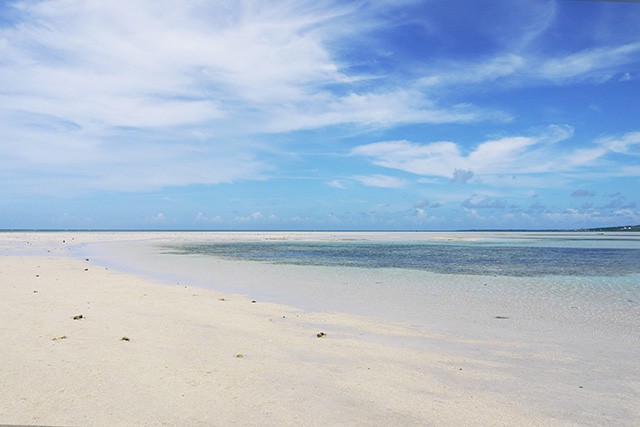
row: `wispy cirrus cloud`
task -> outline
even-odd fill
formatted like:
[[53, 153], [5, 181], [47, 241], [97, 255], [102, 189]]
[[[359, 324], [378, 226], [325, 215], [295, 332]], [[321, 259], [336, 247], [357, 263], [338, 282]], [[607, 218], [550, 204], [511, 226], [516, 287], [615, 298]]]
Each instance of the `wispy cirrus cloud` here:
[[[468, 23], [470, 32], [479, 39], [489, 36], [490, 41], [472, 54], [459, 57], [439, 56], [416, 72], [422, 76], [416, 81], [421, 87], [431, 91], [453, 87], [478, 87], [488, 83], [504, 88], [583, 83], [601, 83], [611, 80], [630, 81], [637, 77], [637, 68], [640, 58], [640, 40], [635, 29], [640, 12], [634, 8], [599, 9], [599, 5], [593, 4], [589, 9], [573, 8], [564, 2], [548, 0], [532, 2], [528, 1], [516, 1], [498, 6], [487, 7], [470, 5], [465, 7], [473, 10], [477, 18]], [[566, 37], [567, 25], [575, 12], [587, 10], [593, 12], [577, 18], [588, 31], [571, 30], [571, 37]], [[483, 25], [485, 14], [494, 14], [497, 9], [505, 13], [501, 18], [496, 18], [496, 25], [489, 29], [477, 28]]]
[[492, 83], [500, 83], [505, 86], [525, 86], [551, 84], [571, 84], [585, 82], [604, 82], [617, 76], [621, 80], [632, 80], [631, 74], [627, 71], [621, 75], [621, 69], [639, 63], [640, 41], [618, 45], [591, 48], [561, 56], [554, 56], [523, 52], [499, 52], [489, 57], [470, 61], [466, 60], [440, 65], [417, 80], [418, 85], [428, 90], [457, 86], [470, 86]]
[[406, 124], [419, 123], [425, 124], [466, 123], [488, 120], [499, 122], [511, 119], [507, 113], [468, 104], [456, 104], [445, 107], [436, 104], [415, 88], [379, 93], [349, 93], [343, 96], [317, 94], [317, 102], [300, 105], [275, 106], [276, 113], [265, 126], [265, 130], [271, 132], [285, 132], [303, 129], [311, 129], [339, 125], [354, 125], [363, 127], [382, 128]]
[[618, 74], [621, 66], [638, 62], [638, 55], [640, 51], [640, 41], [636, 42], [604, 47], [597, 47], [580, 51], [561, 58], [551, 58], [547, 60], [538, 68], [532, 68], [530, 75], [534, 77], [559, 82], [573, 80], [607, 80]]
[[[53, 0], [49, 1], [16, 1], [5, 4], [15, 19], [0, 28], [0, 152], [5, 170], [37, 169], [43, 175], [65, 167], [66, 176], [82, 178], [75, 188], [129, 190], [151, 189], [174, 185], [205, 184], [261, 178], [271, 165], [259, 159], [261, 150], [274, 151], [258, 139], [259, 135], [343, 125], [383, 128], [408, 123], [454, 123], [505, 119], [506, 114], [467, 104], [439, 105], [413, 84], [386, 84], [380, 87], [362, 83], [374, 78], [367, 72], [357, 72], [333, 50], [335, 44], [352, 37], [359, 39], [384, 24], [378, 17], [408, 2], [355, 2], [267, 1], [263, 2], [197, 1], [168, 3], [145, 0], [134, 2]], [[42, 180], [43, 191], [50, 187]]]
[[451, 112], [437, 106], [409, 87], [382, 90], [364, 89], [351, 83], [370, 77], [345, 71], [330, 49], [335, 40], [379, 25], [372, 18], [383, 9], [393, 7], [388, 2], [345, 5], [339, 2], [316, 3], [307, 1], [263, 2], [179, 2], [169, 7], [149, 0], [135, 3], [87, 1], [78, 3], [56, 0], [47, 2], [17, 2], [25, 24], [3, 29], [2, 53], [5, 60], [2, 75], [11, 92], [4, 95], [5, 104], [17, 111], [25, 110], [67, 119], [86, 126], [88, 121], [98, 126], [162, 127], [206, 123], [213, 129], [212, 123], [234, 123], [254, 131], [283, 131], [345, 123], [382, 124], [422, 121], [444, 122], [473, 120], [476, 113], [472, 108], [454, 107]]

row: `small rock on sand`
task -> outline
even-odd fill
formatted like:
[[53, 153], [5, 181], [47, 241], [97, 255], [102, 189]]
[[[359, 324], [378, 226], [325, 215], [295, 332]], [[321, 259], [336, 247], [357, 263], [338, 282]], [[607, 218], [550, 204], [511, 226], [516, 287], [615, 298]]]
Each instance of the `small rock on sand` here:
[[323, 332], [319, 332], [316, 336], [318, 337], [316, 338], [322, 338], [326, 336], [327, 335]]
[[74, 315], [73, 320], [79, 320], [84, 318], [85, 317], [81, 314], [75, 316]]

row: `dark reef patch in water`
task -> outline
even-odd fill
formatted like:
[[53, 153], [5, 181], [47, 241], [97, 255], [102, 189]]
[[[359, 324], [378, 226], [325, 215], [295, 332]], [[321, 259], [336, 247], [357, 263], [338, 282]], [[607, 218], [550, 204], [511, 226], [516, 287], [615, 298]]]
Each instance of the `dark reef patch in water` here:
[[166, 253], [207, 255], [216, 257], [283, 264], [372, 268], [396, 268], [424, 270], [447, 274], [495, 275], [525, 277], [558, 275], [563, 276], [621, 276], [640, 273], [640, 249], [606, 248], [544, 247], [480, 243], [399, 243], [348, 241], [330, 242], [299, 242], [270, 241], [266, 242], [234, 242], [186, 244], [165, 246]]

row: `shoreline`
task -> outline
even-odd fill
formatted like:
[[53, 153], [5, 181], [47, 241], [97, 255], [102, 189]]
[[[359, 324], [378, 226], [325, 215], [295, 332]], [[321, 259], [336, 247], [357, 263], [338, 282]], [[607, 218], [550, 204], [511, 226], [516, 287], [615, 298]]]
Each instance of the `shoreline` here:
[[[602, 424], [632, 425], [640, 419], [640, 412], [635, 404], [640, 395], [639, 366], [630, 359], [619, 372], [610, 367], [550, 348], [534, 348], [512, 338], [488, 341], [453, 335], [432, 329], [337, 312], [310, 311], [238, 295], [187, 285], [168, 285], [134, 274], [118, 271], [80, 257], [82, 245], [106, 237], [75, 234], [71, 237], [80, 250], [73, 251], [56, 236], [26, 233], [9, 237], [0, 234], [0, 289], [3, 308], [0, 320], [3, 349], [0, 356], [4, 401], [12, 403], [0, 408], [0, 422], [11, 424], [172, 424], [313, 425], [386, 424], [527, 425]], [[133, 241], [141, 237], [133, 234], [109, 236], [116, 241]]]

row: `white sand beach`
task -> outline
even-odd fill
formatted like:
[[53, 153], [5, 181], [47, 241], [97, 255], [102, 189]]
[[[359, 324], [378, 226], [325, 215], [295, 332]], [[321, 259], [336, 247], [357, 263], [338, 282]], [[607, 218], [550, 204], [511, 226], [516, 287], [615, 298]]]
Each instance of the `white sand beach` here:
[[[119, 241], [121, 249], [139, 239], [167, 238], [167, 233], [0, 233], [0, 424], [53, 425], [617, 425], [640, 424], [640, 367], [635, 336], [615, 350], [612, 359], [598, 349], [590, 355], [588, 341], [576, 352], [532, 335], [529, 326], [511, 321], [509, 334], [491, 336], [453, 334], [450, 330], [404, 322], [388, 321], [352, 313], [315, 311], [196, 286], [191, 283], [172, 284], [108, 267], [82, 254], [82, 244], [104, 241]], [[308, 270], [271, 266], [261, 272], [286, 271], [290, 281], [303, 280], [305, 275], [292, 276], [290, 272]], [[609, 326], [614, 335], [635, 325]], [[434, 302], [444, 314], [450, 301]], [[221, 278], [226, 264], [217, 265]], [[468, 331], [479, 327], [468, 324]]]

